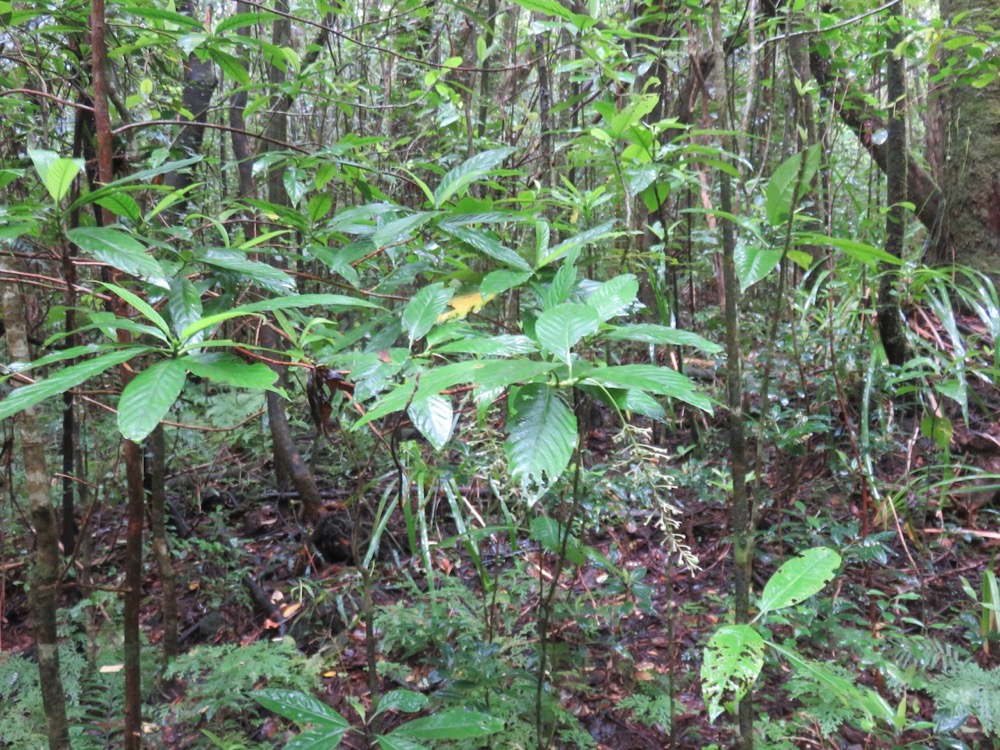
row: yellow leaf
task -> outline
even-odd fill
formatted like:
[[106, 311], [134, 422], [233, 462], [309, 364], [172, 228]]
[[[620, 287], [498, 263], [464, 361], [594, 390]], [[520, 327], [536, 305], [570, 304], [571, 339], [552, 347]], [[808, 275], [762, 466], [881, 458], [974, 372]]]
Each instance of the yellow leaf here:
[[442, 323], [452, 320], [459, 320], [464, 319], [471, 313], [479, 312], [487, 303], [493, 299], [496, 295], [492, 294], [488, 295], [484, 298], [479, 291], [456, 296], [449, 300], [448, 304], [453, 310], [440, 314], [436, 323]]

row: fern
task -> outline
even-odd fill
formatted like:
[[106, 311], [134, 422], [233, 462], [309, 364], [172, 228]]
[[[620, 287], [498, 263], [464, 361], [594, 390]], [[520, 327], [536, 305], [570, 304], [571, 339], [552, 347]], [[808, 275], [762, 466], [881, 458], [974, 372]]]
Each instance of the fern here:
[[928, 690], [936, 702], [939, 714], [952, 717], [975, 716], [985, 733], [995, 737], [1000, 735], [1000, 668], [986, 671], [973, 662], [965, 662], [956, 669], [930, 681]]
[[665, 690], [654, 696], [642, 694], [633, 694], [622, 699], [618, 704], [619, 709], [631, 710], [636, 721], [652, 728], [660, 728], [668, 731], [672, 723], [671, 708], [671, 695]]

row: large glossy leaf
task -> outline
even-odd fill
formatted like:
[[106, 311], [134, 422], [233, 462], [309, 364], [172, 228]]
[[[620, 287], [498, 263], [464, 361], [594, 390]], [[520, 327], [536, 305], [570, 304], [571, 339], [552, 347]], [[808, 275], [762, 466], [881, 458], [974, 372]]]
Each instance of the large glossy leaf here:
[[28, 153], [44, 185], [55, 203], [59, 203], [68, 192], [72, 186], [73, 181], [84, 167], [84, 160], [61, 157], [56, 153], [52, 151], [36, 149], [29, 149]]
[[795, 236], [799, 244], [820, 245], [829, 245], [842, 251], [850, 257], [865, 263], [870, 267], [874, 268], [881, 263], [898, 266], [906, 262], [881, 249], [860, 241], [843, 238], [831, 237], [818, 234], [802, 234]]
[[701, 670], [702, 692], [710, 721], [714, 721], [723, 711], [722, 701], [738, 701], [745, 696], [756, 680], [762, 668], [765, 643], [759, 634], [749, 625], [729, 625], [718, 628], [704, 649], [704, 658]]
[[553, 363], [541, 362], [522, 359], [516, 359], [507, 361], [488, 361], [476, 363], [473, 382], [479, 387], [484, 389], [503, 388], [516, 384], [529, 382], [549, 373], [558, 365]]
[[[766, 192], [766, 210], [768, 219], [772, 226], [777, 226], [787, 221], [795, 209], [793, 203], [804, 195], [818, 168], [820, 160], [819, 144], [815, 144], [805, 151], [792, 155], [775, 170], [770, 179]], [[804, 154], [805, 165], [802, 164]]]
[[409, 335], [410, 344], [426, 335], [435, 324], [454, 294], [454, 289], [439, 283], [434, 283], [420, 289], [406, 305], [401, 318], [403, 328]]
[[166, 305], [171, 321], [173, 330], [178, 336], [186, 328], [200, 319], [202, 315], [202, 305], [200, 293], [193, 283], [182, 275], [176, 275], [170, 279], [170, 290]]
[[426, 695], [410, 690], [393, 690], [383, 695], [379, 701], [377, 710], [372, 716], [376, 716], [387, 711], [393, 710], [405, 713], [415, 713], [425, 708], [429, 701]]
[[288, 743], [283, 746], [283, 750], [332, 750], [339, 746], [344, 735], [349, 731], [350, 727], [343, 728], [312, 728], [292, 738]]
[[530, 384], [520, 389], [510, 405], [509, 434], [505, 444], [505, 448], [514, 478], [524, 485], [532, 483], [542, 486], [553, 483], [560, 477], [567, 467], [573, 452], [576, 438], [577, 422], [574, 414], [562, 401], [555, 389], [543, 384]]
[[316, 699], [301, 692], [275, 689], [263, 689], [250, 694], [258, 703], [277, 714], [293, 721], [299, 725], [311, 724], [318, 728], [326, 730], [341, 730], [345, 733], [350, 727], [349, 723], [335, 710]]
[[20, 386], [7, 395], [0, 403], [0, 420], [8, 418], [53, 396], [61, 394], [69, 390], [115, 366], [144, 353], [151, 351], [151, 347], [142, 346], [114, 351], [68, 367], [47, 378], [25, 386]]
[[217, 248], [211, 248], [202, 253], [201, 260], [208, 265], [238, 273], [265, 289], [280, 294], [288, 294], [295, 289], [294, 279], [282, 269], [248, 258], [246, 253], [236, 250]]
[[587, 561], [586, 551], [578, 539], [571, 533], [567, 538], [565, 527], [556, 520], [546, 516], [537, 516], [531, 520], [531, 538], [540, 543], [545, 550], [552, 553], [559, 554], [565, 550], [566, 560], [575, 565], [584, 565]]
[[604, 322], [615, 316], [626, 312], [634, 303], [638, 294], [639, 286], [637, 278], [631, 274], [622, 274], [603, 283], [592, 292], [587, 299], [587, 303], [597, 311], [600, 321]]
[[607, 385], [638, 389], [659, 395], [664, 395], [690, 404], [712, 414], [711, 399], [698, 391], [695, 384], [687, 377], [669, 368], [652, 365], [624, 365], [595, 369], [583, 382], [584, 384]]
[[165, 289], [169, 287], [169, 282], [159, 262], [148, 253], [144, 245], [120, 230], [109, 227], [85, 227], [71, 229], [66, 232], [67, 237], [85, 253], [100, 261], [120, 270], [127, 274], [138, 277]]
[[158, 362], [137, 375], [124, 390], [119, 401], [117, 420], [120, 433], [127, 439], [137, 442], [142, 441], [159, 423], [165, 416], [176, 400], [183, 388], [186, 378], [186, 368], [184, 362], [178, 359], [171, 359]]
[[452, 197], [463, 192], [474, 182], [486, 176], [515, 150], [509, 147], [504, 147], [483, 152], [468, 159], [448, 172], [442, 179], [438, 187], [434, 192], [434, 206], [439, 208]]
[[278, 374], [265, 364], [259, 362], [251, 364], [230, 353], [222, 352], [199, 352], [185, 357], [181, 360], [190, 372], [199, 377], [226, 384], [236, 388], [259, 389], [272, 389]]
[[387, 736], [417, 740], [453, 740], [483, 737], [501, 730], [504, 724], [501, 720], [483, 713], [462, 708], [452, 708], [408, 722], [399, 727]]
[[376, 739], [380, 750], [428, 750], [427, 746], [410, 739], [404, 737], [392, 735], [379, 735]]
[[778, 264], [782, 257], [782, 250], [763, 249], [740, 243], [734, 253], [735, 265], [742, 292], [767, 276]]
[[585, 336], [595, 333], [599, 327], [600, 321], [597, 311], [588, 304], [564, 303], [542, 313], [536, 321], [535, 332], [540, 344], [560, 360], [564, 362], [568, 361], [571, 349]]
[[532, 272], [528, 271], [519, 272], [506, 270], [498, 270], [487, 273], [480, 285], [480, 293], [486, 296], [499, 294], [512, 288], [519, 286], [528, 280], [532, 276]]
[[449, 342], [434, 349], [439, 353], [465, 353], [481, 355], [502, 356], [506, 357], [533, 353], [538, 350], [537, 344], [525, 335], [501, 334], [496, 336], [485, 338], [465, 338]]
[[436, 450], [440, 450], [447, 444], [451, 437], [454, 423], [454, 412], [450, 397], [438, 395], [432, 395], [420, 400], [415, 400], [409, 405], [407, 412], [414, 425]]
[[697, 334], [687, 331], [656, 324], [634, 324], [620, 327], [601, 335], [605, 338], [611, 340], [622, 340], [661, 345], [686, 346], [697, 348], [709, 354], [716, 354], [722, 351], [723, 347], [708, 340]]
[[553, 248], [542, 250], [536, 264], [536, 268], [541, 268], [564, 256], [572, 250], [608, 237], [611, 233], [616, 221], [608, 221], [584, 231], [565, 240]]
[[758, 603], [758, 619], [768, 612], [796, 604], [818, 593], [834, 576], [841, 563], [840, 555], [831, 549], [819, 547], [807, 550], [800, 556], [787, 560], [768, 581]]

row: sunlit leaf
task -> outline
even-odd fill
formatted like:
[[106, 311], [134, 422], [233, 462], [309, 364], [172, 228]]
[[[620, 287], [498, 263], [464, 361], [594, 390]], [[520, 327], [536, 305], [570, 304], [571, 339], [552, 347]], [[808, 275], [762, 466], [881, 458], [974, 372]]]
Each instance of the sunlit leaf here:
[[719, 628], [713, 635], [704, 649], [704, 657], [701, 671], [702, 693], [708, 713], [709, 721], [714, 721], [723, 711], [723, 701], [737, 702], [743, 698], [755, 682], [762, 668], [765, 643], [759, 634], [749, 625], [727, 625]]
[[768, 612], [797, 604], [819, 592], [834, 576], [841, 563], [840, 555], [831, 549], [820, 547], [806, 550], [800, 556], [789, 559], [773, 574], [766, 584], [758, 603], [758, 619]]

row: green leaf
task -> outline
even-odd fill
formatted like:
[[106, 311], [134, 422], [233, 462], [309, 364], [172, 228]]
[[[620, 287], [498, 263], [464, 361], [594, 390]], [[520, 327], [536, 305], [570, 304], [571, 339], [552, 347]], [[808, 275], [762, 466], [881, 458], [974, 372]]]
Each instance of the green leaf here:
[[454, 293], [454, 289], [439, 282], [421, 288], [405, 306], [401, 319], [402, 327], [409, 335], [410, 344], [426, 335], [436, 323], [438, 318], [443, 312]]
[[372, 716], [376, 716], [390, 710], [399, 711], [405, 713], [415, 713], [425, 708], [429, 701], [426, 695], [410, 690], [393, 690], [383, 695], [379, 701], [377, 710]]
[[465, 353], [486, 356], [508, 357], [533, 353], [538, 350], [537, 344], [525, 335], [502, 334], [486, 338], [461, 338], [435, 348], [437, 353]]
[[140, 209], [136, 201], [127, 193], [121, 190], [105, 195], [94, 200], [96, 204], [107, 209], [116, 215], [124, 217], [136, 224], [140, 223], [142, 218]]
[[709, 413], [713, 413], [710, 399], [697, 391], [694, 383], [687, 377], [669, 368], [652, 365], [625, 365], [600, 368], [592, 371], [582, 383], [609, 386], [618, 386], [628, 388], [634, 388], [660, 395], [664, 395], [690, 404]]
[[[768, 219], [772, 226], [776, 227], [789, 220], [795, 208], [792, 201], [798, 201], [804, 195], [818, 168], [820, 159], [819, 144], [815, 144], [805, 151], [792, 155], [773, 172], [766, 191], [766, 211]], [[804, 152], [806, 161], [800, 178], [800, 171]]]
[[867, 716], [879, 719], [892, 726], [895, 718], [895, 710], [880, 696], [869, 688], [861, 688], [851, 681], [839, 676], [826, 666], [806, 659], [793, 650], [785, 648], [768, 640], [767, 645], [787, 658], [795, 670], [820, 684], [827, 699], [835, 699], [845, 705], [861, 709]]
[[865, 263], [874, 269], [880, 263], [898, 266], [902, 265], [904, 261], [880, 249], [866, 243], [854, 240], [826, 236], [818, 234], [804, 233], [796, 235], [796, 239], [799, 244], [816, 245], [827, 245], [839, 249], [849, 256]]
[[196, 376], [206, 378], [215, 382], [224, 383], [235, 388], [258, 389], [272, 390], [277, 377], [276, 373], [264, 363], [248, 363], [233, 354], [222, 352], [197, 352], [181, 359], [188, 370]]
[[127, 439], [138, 442], [146, 438], [167, 414], [182, 390], [186, 379], [186, 368], [182, 360], [171, 359], [158, 362], [137, 375], [124, 390], [119, 401], [117, 420], [120, 433]]
[[485, 297], [499, 294], [524, 283], [533, 275], [531, 271], [518, 272], [506, 270], [497, 270], [489, 273], [484, 277], [480, 285], [480, 293]]
[[490, 233], [484, 230], [465, 227], [452, 226], [441, 228], [447, 233], [485, 255], [504, 264], [528, 273], [526, 276], [530, 277], [531, 265], [518, 254], [518, 253], [502, 244]]
[[840, 555], [831, 549], [819, 547], [807, 550], [800, 556], [787, 560], [768, 581], [758, 603], [759, 612], [755, 619], [759, 619], [768, 612], [796, 604], [812, 596], [821, 590], [834, 576], [841, 563]]
[[603, 403], [626, 415], [632, 412], [660, 421], [666, 421], [666, 411], [659, 401], [645, 391], [635, 389], [611, 388], [605, 386], [579, 385], [580, 390], [587, 393]]
[[587, 299], [587, 303], [597, 310], [600, 321], [604, 322], [627, 311], [634, 303], [638, 295], [639, 285], [637, 278], [631, 274], [624, 274], [611, 279], [603, 283], [592, 292]]
[[375, 738], [381, 750], [427, 750], [426, 746], [406, 738], [392, 735], [380, 735]]
[[544, 251], [544, 255], [540, 254], [536, 266], [537, 270], [553, 262], [575, 249], [608, 237], [612, 233], [611, 230], [615, 224], [615, 220], [610, 220], [578, 234], [565, 240], [553, 248]]
[[[546, 551], [556, 554], [562, 553], [564, 539], [566, 532], [564, 526], [554, 519], [544, 516], [537, 516], [531, 520], [531, 539], [537, 541]], [[566, 560], [575, 565], [584, 565], [587, 561], [587, 556], [583, 546], [575, 536], [570, 535], [565, 541]]]
[[299, 726], [311, 724], [320, 729], [346, 732], [350, 727], [349, 723], [335, 710], [316, 699], [297, 691], [273, 689], [264, 689], [251, 693], [252, 697], [264, 707], [279, 715], [294, 721]]
[[211, 59], [218, 64], [223, 73], [226, 77], [242, 86], [251, 86], [252, 80], [243, 63], [237, 58], [221, 50], [214, 46], [208, 47], [208, 54]]
[[611, 340], [625, 340], [643, 343], [661, 345], [687, 346], [699, 349], [709, 354], [717, 354], [723, 351], [723, 347], [706, 339], [695, 333], [655, 324], [635, 324], [616, 328], [603, 334], [604, 338]]
[[516, 0], [516, 2], [527, 10], [537, 12], [571, 22], [575, 20], [575, 14], [556, 0]]
[[473, 382], [480, 388], [486, 390], [509, 387], [514, 384], [529, 382], [539, 377], [546, 375], [558, 366], [554, 363], [534, 361], [523, 359], [515, 359], [506, 361], [488, 361], [475, 363]]
[[767, 276], [778, 264], [782, 257], [782, 251], [763, 249], [741, 243], [735, 248], [734, 257], [737, 274], [740, 281], [741, 293]]
[[643, 117], [652, 112], [659, 100], [659, 96], [655, 94], [641, 94], [633, 97], [629, 104], [621, 110], [616, 112], [609, 118], [609, 125], [607, 129], [608, 134], [614, 139], [622, 138], [630, 129], [641, 121]]
[[922, 418], [920, 424], [921, 434], [924, 438], [933, 439], [940, 450], [945, 450], [951, 442], [953, 431], [953, 426], [951, 421], [947, 417], [928, 414]]
[[240, 306], [231, 310], [205, 317], [187, 326], [180, 334], [180, 339], [188, 345], [195, 334], [233, 318], [260, 313], [271, 312], [276, 310], [315, 307], [321, 307], [334, 310], [360, 308], [383, 309], [371, 301], [334, 294], [304, 294], [284, 297], [276, 297]]
[[283, 746], [283, 750], [332, 750], [338, 747], [344, 735], [351, 727], [344, 728], [312, 728], [292, 738], [288, 743]]
[[73, 181], [84, 167], [84, 160], [59, 157], [56, 152], [38, 149], [28, 149], [28, 153], [42, 182], [55, 203], [59, 203], [71, 189]]
[[376, 230], [371, 236], [371, 240], [376, 247], [380, 248], [400, 243], [410, 238], [413, 232], [434, 218], [436, 214], [432, 212], [421, 212], [404, 216], [388, 222]]
[[201, 319], [203, 310], [199, 291], [191, 281], [181, 274], [176, 274], [170, 280], [170, 291], [167, 301], [166, 308], [171, 320], [174, 332], [179, 336], [184, 329]]
[[414, 425], [435, 449], [439, 451], [447, 444], [451, 437], [454, 423], [454, 412], [451, 400], [446, 396], [432, 395], [426, 398], [411, 403], [407, 410], [409, 416]]
[[308, 203], [308, 211], [310, 219], [313, 223], [320, 223], [326, 216], [332, 207], [333, 203], [332, 197], [329, 193], [323, 192], [312, 196]]
[[571, 348], [585, 336], [595, 333], [599, 329], [600, 321], [597, 311], [591, 305], [574, 303], [564, 303], [542, 313], [536, 321], [535, 334], [542, 346], [562, 361], [568, 362]]
[[287, 272], [279, 268], [248, 258], [246, 253], [236, 250], [216, 248], [209, 248], [202, 254], [201, 259], [204, 263], [214, 267], [236, 272], [262, 287], [278, 294], [287, 294], [295, 290], [295, 281]]
[[510, 403], [509, 433], [505, 446], [513, 477], [523, 485], [533, 482], [541, 486], [553, 483], [562, 475], [569, 463], [576, 441], [577, 423], [575, 415], [562, 401], [555, 389], [543, 384], [530, 384], [520, 389]]
[[157, 337], [164, 342], [169, 342], [170, 330], [166, 322], [158, 312], [144, 300], [128, 290], [113, 284], [107, 283], [103, 283], [102, 285], [120, 297], [159, 329], [163, 335]]
[[418, 740], [453, 740], [483, 737], [501, 731], [503, 727], [503, 721], [486, 714], [464, 708], [453, 708], [425, 717], [413, 720], [399, 727], [387, 736]]
[[483, 152], [468, 159], [448, 172], [442, 179], [434, 194], [434, 208], [440, 208], [452, 197], [463, 192], [474, 182], [488, 175], [492, 170], [512, 153], [515, 149], [508, 147], [504, 147]]
[[115, 366], [152, 350], [149, 346], [138, 346], [114, 351], [68, 367], [47, 378], [28, 385], [17, 387], [0, 402], [0, 420], [8, 418], [49, 398], [69, 390]]
[[549, 310], [567, 301], [577, 282], [577, 272], [575, 264], [575, 258], [567, 258], [552, 278], [543, 295], [543, 310]]
[[727, 625], [719, 628], [706, 645], [701, 672], [703, 697], [711, 723], [723, 712], [722, 701], [727, 700], [737, 702], [743, 698], [755, 682], [762, 668], [765, 643], [759, 634], [749, 625]]
[[141, 278], [157, 286], [165, 289], [169, 288], [169, 281], [158, 261], [150, 255], [142, 244], [129, 235], [117, 229], [108, 227], [87, 227], [70, 229], [66, 233], [67, 237], [85, 253], [127, 274]]

